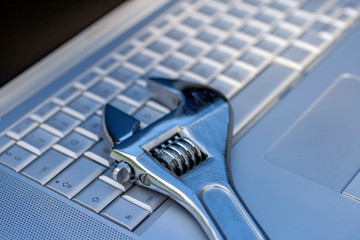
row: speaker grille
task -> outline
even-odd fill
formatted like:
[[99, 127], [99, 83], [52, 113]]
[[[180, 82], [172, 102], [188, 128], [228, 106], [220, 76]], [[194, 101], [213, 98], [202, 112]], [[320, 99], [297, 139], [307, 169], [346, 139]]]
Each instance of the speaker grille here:
[[134, 239], [75, 208], [36, 188], [0, 170], [0, 238], [11, 239], [124, 239]]

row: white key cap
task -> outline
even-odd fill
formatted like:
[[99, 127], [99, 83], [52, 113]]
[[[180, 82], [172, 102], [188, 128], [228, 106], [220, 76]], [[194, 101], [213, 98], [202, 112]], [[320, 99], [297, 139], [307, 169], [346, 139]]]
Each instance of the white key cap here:
[[78, 194], [75, 196], [73, 200], [98, 213], [102, 210], [109, 204], [117, 197], [122, 193], [122, 191], [98, 179], [96, 179], [91, 183], [84, 189]]
[[132, 230], [149, 215], [149, 212], [140, 207], [137, 206], [120, 197], [119, 198], [115, 200], [112, 204], [103, 211], [101, 212], [101, 216], [102, 215], [121, 225], [130, 230]]
[[112, 174], [113, 169], [111, 168], [110, 168], [101, 175], [99, 176], [99, 180], [100, 179], [117, 188], [125, 192], [132, 186], [132, 183], [128, 182], [125, 182], [121, 183], [113, 179]]
[[97, 115], [93, 115], [82, 124], [74, 130], [96, 141], [98, 141], [101, 137], [101, 117], [100, 117]]
[[291, 67], [296, 68], [294, 69], [300, 70], [305, 67], [310, 60], [314, 55], [309, 51], [300, 47], [295, 46], [291, 45], [293, 46], [290, 46], [281, 53], [277, 60], [282, 63], [287, 64]]
[[56, 103], [63, 106], [67, 104], [79, 95], [80, 95], [81, 92], [77, 89], [71, 86], [61, 92], [52, 100]]
[[153, 212], [155, 210], [166, 200], [166, 196], [146, 188], [143, 188], [136, 185], [135, 185], [125, 193], [122, 197], [131, 202], [149, 211], [149, 212]]
[[58, 143], [57, 144], [53, 146], [53, 148], [67, 155], [76, 159], [77, 158], [81, 155], [95, 143], [95, 142], [75, 132], [72, 132]]
[[233, 83], [229, 81], [224, 80], [217, 78], [219, 79], [215, 79], [209, 86], [219, 91], [223, 94], [229, 99], [238, 91], [240, 90], [240, 84]]
[[16, 145], [14, 145], [8, 149], [3, 153], [0, 156], [0, 162], [18, 172], [36, 158], [36, 155], [35, 155]]
[[230, 100], [231, 105], [237, 107], [233, 107], [234, 124], [233, 133], [235, 135], [237, 134], [241, 135], [240, 131], [246, 130], [246, 126], [263, 110], [290, 85], [298, 74], [294, 71], [281, 65], [272, 64], [259, 75], [255, 79], [251, 81], [249, 85], [241, 91]]
[[36, 127], [38, 124], [34, 121], [28, 118], [26, 118], [20, 122], [7, 133], [7, 135], [17, 140], [18, 140], [24, 136]]
[[74, 162], [62, 172], [51, 181], [47, 186], [56, 191], [64, 195], [70, 199], [74, 196], [79, 192], [105, 170], [105, 168], [98, 164], [83, 157]]
[[85, 91], [85, 95], [95, 100], [104, 104], [106, 103], [116, 95], [120, 90], [120, 89], [111, 84], [107, 83], [103, 81], [101, 81], [92, 87], [86, 92]]
[[72, 129], [80, 123], [81, 122], [77, 119], [76, 119], [61, 111], [52, 117], [42, 125], [41, 126], [41, 127], [54, 134], [58, 136], [63, 137], [69, 133]]
[[84, 155], [101, 164], [107, 167], [109, 167], [113, 166], [115, 161], [111, 158], [110, 157], [111, 150], [106, 144], [104, 141], [100, 141], [89, 150], [90, 151], [85, 152], [85, 154]]
[[39, 122], [43, 122], [46, 121], [46, 120], [60, 109], [60, 107], [52, 102], [48, 102], [37, 110], [32, 114], [31, 118]]
[[74, 84], [77, 87], [83, 90], [87, 89], [88, 87], [92, 85], [100, 79], [100, 77], [97, 73], [93, 72], [88, 72], [77, 80]]
[[135, 84], [126, 90], [122, 95], [122, 97], [124, 96], [126, 100], [127, 100], [132, 104], [135, 106], [141, 106], [144, 102], [150, 98], [150, 95], [145, 88], [139, 85]]
[[38, 155], [40, 155], [48, 149], [56, 142], [57, 142], [59, 138], [55, 136], [40, 128], [37, 128], [32, 132], [27, 135], [20, 141], [17, 143], [21, 146]]
[[72, 162], [74, 159], [67, 156], [52, 149], [51, 149], [39, 157], [26, 167], [22, 172], [23, 174], [44, 185], [45, 184], [54, 177]]
[[6, 149], [12, 145], [12, 144], [16, 142], [12, 139], [4, 135], [0, 137], [0, 153], [1, 153]]
[[129, 115], [130, 115], [135, 112], [136, 108], [135, 107], [128, 104], [118, 99], [114, 99], [110, 104], [116, 108], [128, 114]]
[[84, 96], [80, 96], [80, 97], [76, 99], [63, 109], [66, 112], [82, 120], [85, 120], [99, 108], [101, 107], [101, 104]]
[[165, 115], [153, 109], [148, 106], [144, 106], [136, 112], [133, 116], [134, 118], [138, 119], [141, 123], [142, 127], [144, 127]]

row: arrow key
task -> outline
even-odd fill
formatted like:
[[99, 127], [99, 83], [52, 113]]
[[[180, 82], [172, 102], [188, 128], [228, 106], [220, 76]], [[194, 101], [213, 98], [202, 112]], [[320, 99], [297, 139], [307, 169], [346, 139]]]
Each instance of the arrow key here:
[[73, 200], [98, 213], [107, 206], [111, 202], [122, 193], [122, 191], [110, 185], [105, 182], [98, 179], [95, 179], [93, 182], [73, 198]]

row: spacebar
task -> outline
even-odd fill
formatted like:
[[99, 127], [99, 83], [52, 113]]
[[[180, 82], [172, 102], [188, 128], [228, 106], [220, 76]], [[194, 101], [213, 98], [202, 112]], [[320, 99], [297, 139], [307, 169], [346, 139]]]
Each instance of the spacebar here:
[[270, 65], [254, 79], [242, 90], [230, 100], [233, 109], [234, 121], [233, 135], [235, 141], [241, 136], [256, 122], [258, 116], [261, 116], [261, 113], [274, 103], [275, 100], [288, 88], [298, 75], [296, 71], [274, 63]]

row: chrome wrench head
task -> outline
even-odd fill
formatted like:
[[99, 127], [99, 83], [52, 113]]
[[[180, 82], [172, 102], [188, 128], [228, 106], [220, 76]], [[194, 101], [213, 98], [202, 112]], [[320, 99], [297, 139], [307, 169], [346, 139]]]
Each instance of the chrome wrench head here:
[[[185, 207], [198, 221], [210, 239], [230, 239], [249, 238], [254, 239], [265, 238], [250, 215], [229, 184], [229, 164], [228, 157], [231, 144], [232, 128], [231, 108], [226, 98], [218, 92], [207, 87], [178, 80], [156, 79], [150, 79], [147, 86], [148, 90], [156, 100], [170, 108], [171, 112], [143, 129], [139, 130], [137, 121], [128, 117], [126, 123], [121, 121], [121, 114], [109, 106], [105, 107], [103, 121], [104, 136], [112, 149], [111, 157], [119, 163], [113, 172], [113, 177], [119, 181], [132, 181], [139, 185], [165, 194]], [[124, 127], [122, 131], [116, 129]]]

